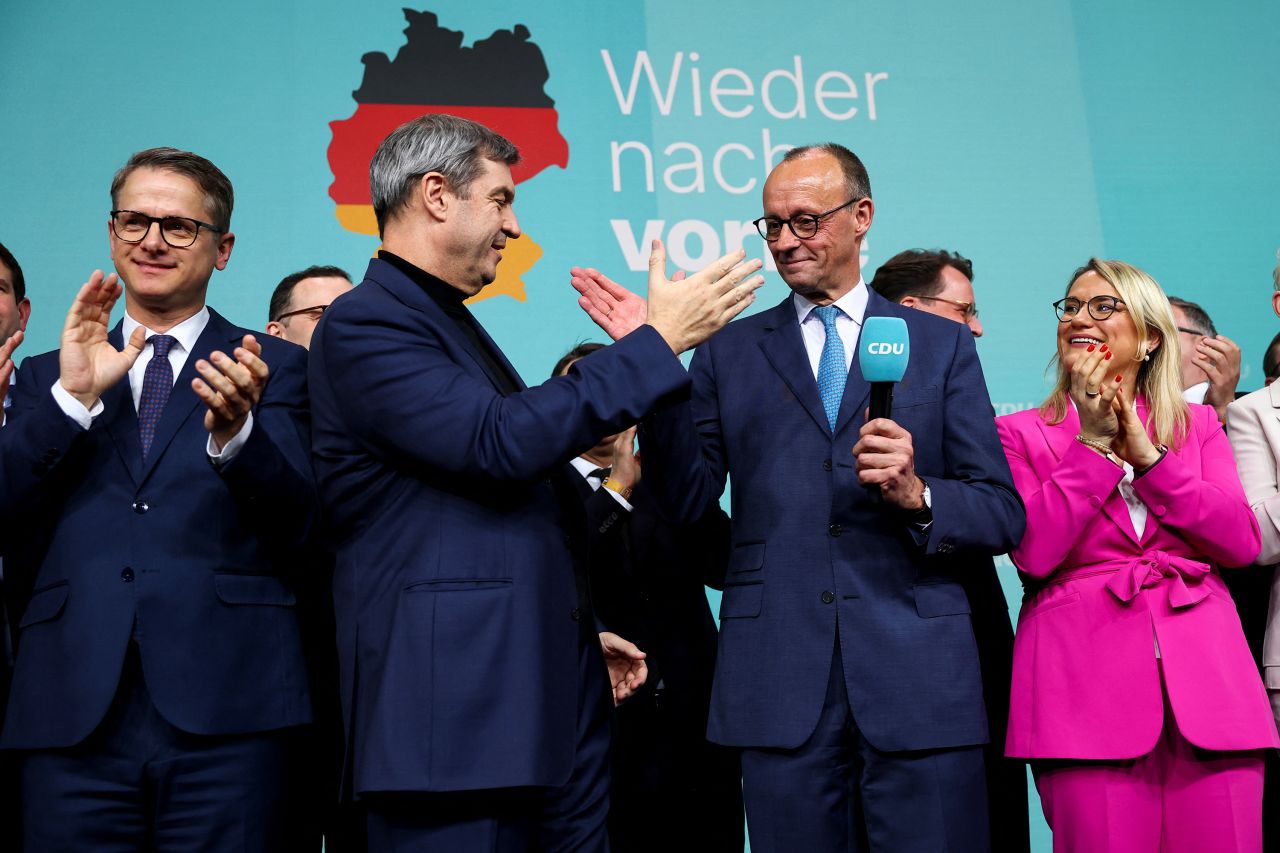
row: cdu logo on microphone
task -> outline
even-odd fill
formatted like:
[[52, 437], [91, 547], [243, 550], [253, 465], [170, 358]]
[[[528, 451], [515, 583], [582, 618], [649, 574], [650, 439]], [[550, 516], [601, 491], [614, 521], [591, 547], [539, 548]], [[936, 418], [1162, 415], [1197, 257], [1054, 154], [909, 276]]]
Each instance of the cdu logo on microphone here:
[[908, 364], [910, 347], [907, 327], [903, 318], [874, 316], [866, 318], [861, 333], [859, 343], [860, 350], [859, 361], [863, 376], [870, 383], [884, 382], [895, 383], [902, 379]]

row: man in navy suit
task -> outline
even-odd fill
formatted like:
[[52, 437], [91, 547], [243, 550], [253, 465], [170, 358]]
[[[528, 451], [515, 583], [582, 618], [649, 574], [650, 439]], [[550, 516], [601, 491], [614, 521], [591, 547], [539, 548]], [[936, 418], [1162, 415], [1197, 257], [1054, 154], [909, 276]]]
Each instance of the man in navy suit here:
[[[731, 476], [733, 547], [720, 611], [721, 631], [709, 726], [713, 741], [742, 748], [744, 794], [752, 851], [816, 850], [979, 851], [990, 846], [981, 747], [988, 739], [979, 664], [965, 591], [958, 579], [967, 551], [998, 553], [1008, 550], [1021, 534], [1024, 518], [997, 435], [971, 332], [960, 324], [887, 302], [862, 283], [858, 255], [875, 210], [862, 161], [841, 145], [828, 144], [791, 150], [771, 173], [764, 187], [764, 216], [756, 223], [792, 293], [781, 304], [731, 325], [698, 350], [691, 365], [692, 401], [660, 412], [642, 425], [646, 480], [677, 518], [694, 519], [717, 500]], [[902, 317], [909, 329], [911, 361], [895, 393], [893, 418], [865, 419], [870, 389], [859, 368], [860, 326], [870, 316]], [[643, 313], [643, 301], [597, 275], [578, 276], [589, 314], [615, 338]]]
[[[759, 265], [734, 252], [687, 282], [665, 280], [661, 254], [654, 252], [648, 321], [615, 345], [581, 360], [568, 375], [529, 389], [463, 302], [493, 281], [507, 241], [520, 238], [510, 166], [519, 159], [512, 143], [472, 121], [428, 114], [400, 127], [381, 143], [371, 162], [371, 189], [384, 246], [359, 287], [334, 301], [317, 326], [310, 357], [315, 469], [337, 552], [334, 592], [348, 750], [349, 788], [367, 804], [370, 850], [605, 850], [610, 694], [583, 573], [586, 526], [567, 462], [606, 434], [617, 432], [689, 385], [676, 355], [705, 339], [750, 303]], [[615, 698], [638, 686], [634, 647], [610, 646]]]
[[0, 745], [21, 754], [26, 850], [289, 850], [285, 797], [293, 728], [310, 720], [304, 661], [284, 555], [305, 539], [313, 523], [315, 502], [307, 455], [308, 433], [303, 349], [269, 338], [260, 342], [204, 305], [210, 279], [231, 258], [232, 187], [224, 174], [202, 156], [163, 147], [136, 153], [115, 176], [107, 230], [113, 262], [124, 284], [125, 317], [109, 330], [110, 311], [123, 291], [116, 275], [95, 271], [72, 302], [59, 350], [24, 361], [11, 421], [0, 433], [0, 510], [24, 512], [23, 538], [6, 555], [6, 570], [32, 590], [21, 620], [13, 689]]

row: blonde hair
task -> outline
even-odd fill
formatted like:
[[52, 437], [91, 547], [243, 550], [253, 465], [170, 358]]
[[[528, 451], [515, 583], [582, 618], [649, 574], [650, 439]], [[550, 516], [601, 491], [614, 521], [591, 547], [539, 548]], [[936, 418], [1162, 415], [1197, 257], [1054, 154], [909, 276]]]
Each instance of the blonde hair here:
[[[1156, 442], [1177, 448], [1186, 437], [1189, 427], [1189, 410], [1182, 396], [1181, 359], [1177, 328], [1168, 298], [1155, 280], [1145, 272], [1124, 262], [1091, 258], [1087, 264], [1075, 271], [1068, 284], [1067, 291], [1085, 273], [1094, 272], [1110, 284], [1124, 303], [1140, 341], [1137, 358], [1142, 359], [1137, 376], [1136, 391], [1145, 397], [1149, 412], [1148, 431]], [[1050, 364], [1057, 364], [1057, 382], [1052, 392], [1040, 407], [1041, 416], [1050, 424], [1060, 423], [1066, 416], [1070, 376], [1060, 357], [1056, 354]], [[1152, 351], [1147, 350], [1152, 335], [1158, 336], [1161, 343]]]

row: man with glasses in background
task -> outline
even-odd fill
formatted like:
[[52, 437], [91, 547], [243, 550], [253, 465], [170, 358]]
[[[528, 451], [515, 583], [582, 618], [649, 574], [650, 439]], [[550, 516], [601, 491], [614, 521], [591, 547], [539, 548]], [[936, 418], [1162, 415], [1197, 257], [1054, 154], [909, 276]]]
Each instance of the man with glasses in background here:
[[[983, 378], [971, 332], [956, 323], [893, 304], [864, 285], [858, 257], [875, 210], [863, 162], [845, 147], [830, 143], [793, 149], [766, 180], [759, 228], [791, 293], [778, 305], [731, 324], [696, 351], [691, 365], [692, 399], [661, 410], [641, 423], [646, 478], [663, 509], [675, 520], [692, 521], [717, 501], [731, 478], [732, 551], [720, 610], [721, 630], [708, 731], [711, 741], [741, 748], [744, 796], [752, 851], [985, 850], [990, 846], [982, 751], [988, 737], [979, 663], [966, 595], [959, 579], [975, 553], [1004, 553], [1019, 539], [1026, 519], [996, 433]], [[906, 374], [896, 388], [892, 418], [866, 420], [870, 387], [859, 366], [862, 324], [870, 317], [902, 318], [912, 343]], [[644, 318], [644, 301], [593, 270], [576, 269], [574, 282], [592, 319], [616, 339]]]
[[309, 349], [312, 335], [320, 318], [333, 300], [354, 288], [349, 275], [340, 267], [315, 265], [285, 277], [274, 290], [270, 302], [267, 333]]
[[972, 262], [960, 255], [943, 250], [910, 249], [893, 256], [877, 270], [870, 284], [871, 288], [890, 301], [960, 322], [968, 326], [975, 337], [981, 337], [984, 331], [979, 319], [972, 283], [973, 275]]
[[1218, 334], [1211, 318], [1200, 305], [1177, 297], [1169, 297], [1178, 331], [1182, 358], [1182, 383], [1186, 402], [1210, 405], [1217, 411], [1220, 422], [1227, 424], [1227, 406], [1234, 401], [1241, 372], [1241, 352], [1239, 346], [1229, 338]]
[[[0, 508], [22, 505], [30, 522], [20, 543], [6, 555], [6, 568], [33, 590], [22, 617], [12, 693], [0, 747], [20, 751], [25, 850], [274, 851], [295, 849], [286, 796], [297, 727], [312, 719], [289, 566], [280, 560], [309, 536], [317, 510], [309, 464], [304, 352], [229, 323], [205, 305], [211, 275], [228, 265], [235, 239], [229, 228], [234, 195], [229, 180], [212, 162], [188, 152], [159, 147], [134, 154], [113, 180], [107, 234], [116, 275], [95, 271], [73, 300], [58, 350], [23, 361], [12, 420], [0, 433]], [[112, 328], [109, 314], [123, 293], [126, 315]]]

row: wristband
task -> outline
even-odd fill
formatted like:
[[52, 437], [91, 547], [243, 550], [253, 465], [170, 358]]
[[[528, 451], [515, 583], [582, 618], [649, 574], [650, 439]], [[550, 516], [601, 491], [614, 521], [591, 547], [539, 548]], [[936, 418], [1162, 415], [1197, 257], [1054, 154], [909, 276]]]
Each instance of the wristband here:
[[623, 486], [620, 482], [616, 480], [612, 477], [608, 477], [603, 481], [602, 486], [620, 495], [625, 500], [629, 501], [633, 491], [632, 487]]

